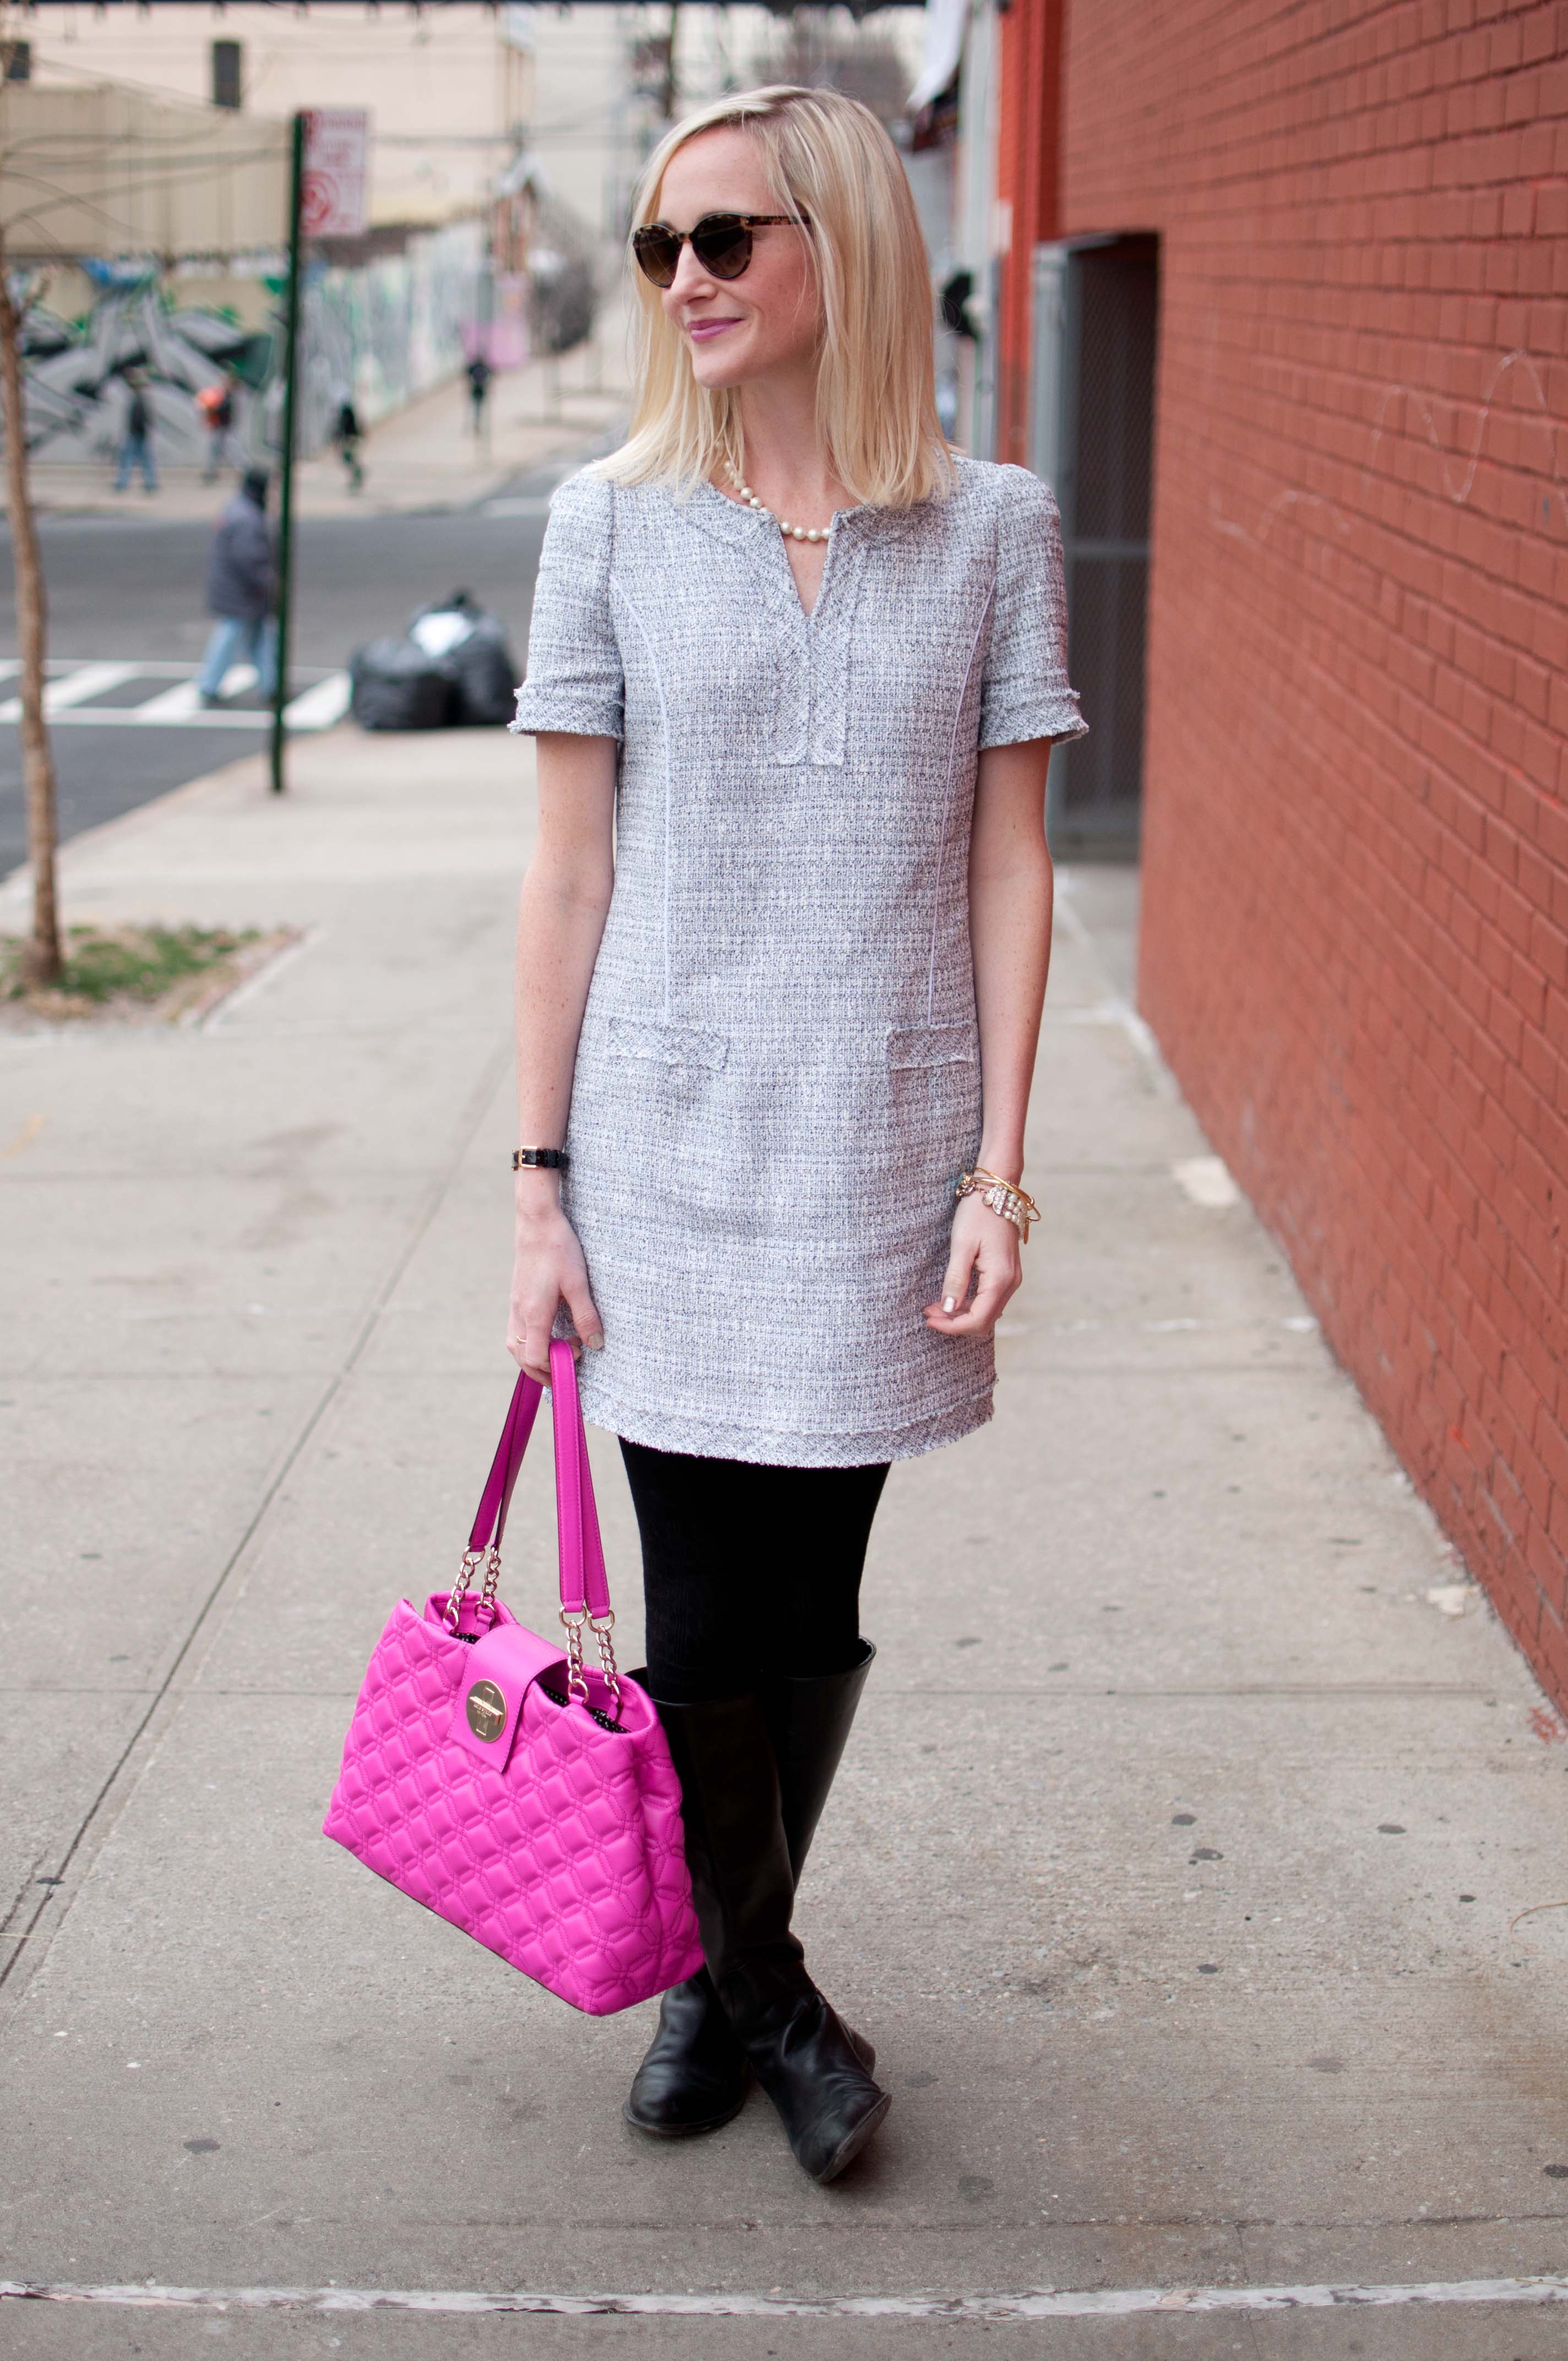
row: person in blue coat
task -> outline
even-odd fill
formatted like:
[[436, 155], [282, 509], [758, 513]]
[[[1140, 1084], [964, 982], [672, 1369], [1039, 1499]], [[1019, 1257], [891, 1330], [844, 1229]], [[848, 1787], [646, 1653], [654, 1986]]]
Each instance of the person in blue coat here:
[[272, 693], [277, 658], [276, 601], [278, 580], [272, 538], [266, 516], [269, 479], [265, 469], [251, 468], [222, 512], [209, 552], [206, 578], [206, 606], [214, 621], [196, 685], [203, 705], [220, 703], [224, 678], [236, 659], [243, 654], [254, 664], [264, 695]]

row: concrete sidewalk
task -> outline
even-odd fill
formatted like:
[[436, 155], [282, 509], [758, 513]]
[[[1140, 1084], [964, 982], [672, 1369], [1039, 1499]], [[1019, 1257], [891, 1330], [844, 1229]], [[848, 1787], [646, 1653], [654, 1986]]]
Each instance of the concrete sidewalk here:
[[[808, 1879], [801, 1916], [820, 1979], [879, 2046], [895, 2109], [865, 2164], [828, 2191], [805, 2181], [761, 2100], [713, 2140], [660, 2147], [618, 2114], [652, 2012], [587, 2022], [367, 1875], [317, 1833], [359, 1673], [394, 1597], [436, 1587], [454, 1566], [506, 1401], [510, 933], [529, 829], [529, 748], [502, 735], [374, 740], [340, 733], [296, 746], [291, 796], [271, 802], [253, 760], [73, 843], [62, 862], [67, 915], [301, 925], [307, 942], [202, 1027], [0, 1035], [0, 1193], [8, 1294], [0, 1386], [9, 1513], [3, 1588], [5, 1939], [0, 1946], [0, 2279], [49, 2299], [0, 2298], [0, 2350], [21, 2356], [299, 2355], [447, 2361], [514, 2353], [764, 2356], [1387, 2356], [1497, 2361], [1568, 2353], [1568, 2307], [1506, 2306], [1475, 2283], [1563, 2269], [1568, 2181], [1563, 2033], [1568, 1938], [1568, 1746], [1522, 1664], [1450, 1560], [1247, 1208], [1235, 1202], [1129, 1009], [1137, 881], [1124, 870], [1064, 873], [1029, 1172], [1046, 1213], [1003, 1344], [996, 1422], [959, 1447], [895, 1468], [874, 1540], [865, 1616], [882, 1655]], [[554, 1543], [540, 1453], [519, 1490], [506, 1591], [521, 1613], [548, 1619]], [[612, 1443], [595, 1441], [625, 1662], [638, 1661], [634, 1540]], [[1327, 2309], [1326, 2290], [1403, 2287], [1413, 2301]], [[641, 2318], [575, 2314], [593, 2294], [659, 2300]], [[434, 2291], [434, 2310], [353, 2310], [375, 2290]], [[541, 2299], [527, 2324], [477, 2300], [519, 2290]], [[23, 919], [22, 880], [0, 890], [0, 925]]]
[[[623, 310], [616, 302], [605, 308], [590, 341], [559, 358], [543, 357], [492, 380], [484, 437], [472, 434], [466, 379], [452, 379], [369, 429], [361, 452], [367, 480], [358, 494], [350, 492], [340, 457], [330, 450], [300, 462], [296, 469], [296, 514], [307, 518], [466, 510], [502, 493], [514, 478], [578, 452], [612, 430], [630, 412]], [[39, 459], [29, 472], [38, 514], [151, 517], [172, 522], [215, 519], [238, 480], [234, 469], [210, 485], [196, 467], [161, 468], [158, 493], [147, 496], [138, 482], [123, 495], [112, 492], [114, 463], [62, 465]]]

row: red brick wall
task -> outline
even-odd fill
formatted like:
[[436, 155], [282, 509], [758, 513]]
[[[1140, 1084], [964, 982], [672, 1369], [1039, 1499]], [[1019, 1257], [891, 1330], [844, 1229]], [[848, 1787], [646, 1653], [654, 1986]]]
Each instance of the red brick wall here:
[[1078, 0], [1065, 46], [1064, 231], [1157, 227], [1163, 235], [1140, 1004], [1209, 1134], [1288, 1252], [1314, 1310], [1424, 1494], [1555, 1694], [1568, 1704], [1568, 7], [1452, 1]]

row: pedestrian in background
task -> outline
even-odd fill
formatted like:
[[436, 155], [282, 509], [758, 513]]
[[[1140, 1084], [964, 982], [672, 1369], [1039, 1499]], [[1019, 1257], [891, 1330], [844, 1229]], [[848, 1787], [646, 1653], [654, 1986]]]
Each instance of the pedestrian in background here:
[[225, 372], [222, 380], [199, 390], [195, 401], [208, 434], [207, 460], [203, 480], [208, 483], [215, 482], [221, 468], [231, 459], [231, 439], [235, 420], [235, 397], [236, 379], [232, 369]]
[[469, 389], [472, 431], [477, 440], [480, 437], [484, 427], [488, 394], [493, 372], [488, 360], [483, 354], [476, 354], [466, 366], [466, 373]]
[[352, 399], [345, 393], [339, 403], [332, 437], [338, 446], [351, 493], [356, 493], [363, 488], [364, 473], [358, 455], [362, 433]]
[[1050, 744], [1085, 728], [1066, 675], [1063, 566], [1055, 500], [1032, 473], [953, 454], [935, 411], [928, 266], [902, 162], [872, 113], [837, 92], [778, 88], [718, 101], [673, 130], [652, 155], [634, 214], [640, 354], [630, 440], [554, 495], [515, 727], [537, 734], [539, 834], [521, 897], [518, 983], [520, 1138], [509, 1350], [537, 1378], [563, 1317], [581, 1342], [584, 1411], [620, 1437], [642, 1541], [650, 1686], [678, 1770], [706, 1970], [668, 1994], [625, 2111], [647, 2133], [680, 2137], [726, 2123], [760, 2080], [806, 2171], [830, 2181], [886, 2114], [872, 2047], [817, 1991], [791, 1924], [796, 1885], [874, 1653], [858, 1626], [862, 1559], [889, 1465], [960, 1438], [992, 1415], [994, 1324], [1021, 1279], [1024, 1130], [1051, 942], [1052, 880], [1043, 813]]
[[206, 579], [206, 609], [215, 620], [196, 684], [203, 706], [220, 703], [224, 679], [231, 665], [243, 655], [254, 664], [264, 696], [272, 694], [277, 657], [276, 619], [277, 572], [271, 536], [266, 516], [269, 479], [266, 470], [252, 467], [223, 511], [210, 546]]
[[152, 442], [152, 413], [146, 389], [146, 378], [139, 369], [124, 374], [127, 392], [114, 491], [117, 494], [127, 490], [133, 472], [139, 467], [146, 494], [153, 495], [159, 487]]

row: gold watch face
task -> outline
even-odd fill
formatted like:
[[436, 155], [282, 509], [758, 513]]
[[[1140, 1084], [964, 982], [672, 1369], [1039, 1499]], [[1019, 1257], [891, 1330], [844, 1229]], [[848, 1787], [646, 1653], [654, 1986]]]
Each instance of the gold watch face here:
[[470, 1728], [481, 1741], [490, 1743], [499, 1738], [505, 1727], [507, 1709], [504, 1696], [496, 1684], [488, 1680], [479, 1680], [466, 1693], [466, 1714]]

